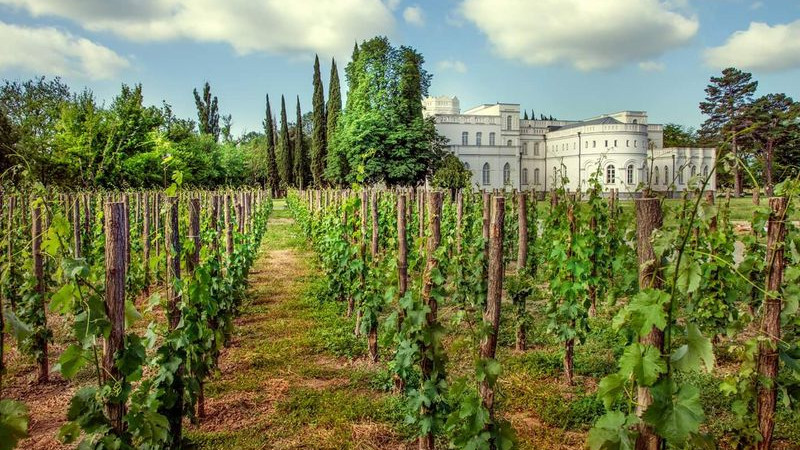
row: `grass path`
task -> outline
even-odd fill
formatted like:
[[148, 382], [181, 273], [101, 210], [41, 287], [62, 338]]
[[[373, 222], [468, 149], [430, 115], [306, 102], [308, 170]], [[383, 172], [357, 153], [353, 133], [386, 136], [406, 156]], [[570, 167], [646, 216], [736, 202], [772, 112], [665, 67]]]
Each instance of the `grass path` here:
[[407, 448], [395, 430], [402, 419], [396, 398], [382, 392], [374, 385], [381, 369], [356, 360], [334, 357], [325, 349], [327, 342], [320, 326], [340, 328], [342, 332], [350, 326], [337, 310], [321, 306], [306, 294], [319, 277], [313, 266], [313, 258], [282, 202], [277, 202], [258, 258], [250, 274], [250, 291], [241, 315], [235, 322], [232, 342], [220, 357], [220, 373], [207, 383], [206, 417], [200, 425], [189, 427], [187, 435], [194, 448], [209, 449], [347, 449], [388, 449]]

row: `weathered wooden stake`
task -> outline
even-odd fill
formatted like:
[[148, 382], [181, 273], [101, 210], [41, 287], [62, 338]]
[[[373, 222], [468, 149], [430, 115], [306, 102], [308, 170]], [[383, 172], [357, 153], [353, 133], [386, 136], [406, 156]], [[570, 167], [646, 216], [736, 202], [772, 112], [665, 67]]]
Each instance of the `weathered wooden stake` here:
[[[363, 269], [359, 272], [359, 284], [361, 287], [362, 292], [364, 292], [366, 288], [365, 283], [366, 261], [367, 218], [368, 208], [368, 194], [366, 190], [363, 190], [361, 194], [360, 214], [361, 224], [359, 239], [359, 255], [363, 265]], [[357, 305], [356, 314], [355, 330], [354, 330], [356, 338], [361, 336], [361, 323], [363, 315], [362, 305]]]
[[75, 258], [81, 258], [82, 254], [81, 229], [80, 222], [81, 215], [80, 202], [80, 198], [77, 194], [72, 202], [73, 230], [73, 246], [74, 254], [73, 252]]
[[224, 206], [224, 219], [226, 226], [226, 253], [229, 259], [230, 259], [233, 254], [234, 249], [233, 234], [233, 225], [231, 219], [231, 210], [230, 206], [231, 200], [231, 196], [229, 192], [225, 197]]
[[769, 450], [771, 447], [775, 423], [774, 418], [777, 399], [777, 382], [779, 366], [778, 346], [781, 337], [780, 318], [782, 307], [781, 291], [785, 264], [784, 249], [786, 234], [785, 216], [788, 202], [786, 197], [773, 197], [768, 200], [771, 210], [767, 228], [766, 289], [760, 333], [765, 340], [760, 341], [757, 366], [758, 378], [757, 403], [758, 429], [762, 439], [757, 445], [757, 450]]
[[[487, 304], [483, 316], [484, 328], [490, 331], [482, 339], [480, 345], [480, 359], [485, 360], [490, 360], [495, 358], [500, 318], [504, 270], [503, 257], [503, 248], [505, 209], [505, 198], [497, 195], [494, 199], [494, 214], [491, 222], [487, 298]], [[478, 384], [483, 406], [487, 409], [490, 419], [494, 419], [494, 386], [485, 379]], [[496, 449], [494, 442], [490, 441], [490, 449]]]
[[[103, 370], [103, 378], [105, 382], [113, 382], [120, 379], [121, 374], [116, 365], [115, 355], [123, 350], [124, 346], [126, 255], [128, 248], [127, 242], [129, 238], [125, 230], [125, 207], [123, 203], [107, 203], [105, 207], [105, 281], [106, 285], [105, 294], [105, 310], [111, 326], [108, 338], [104, 341], [104, 349], [102, 362]], [[125, 404], [121, 402], [108, 402], [105, 407], [115, 434], [120, 435], [124, 432], [123, 418], [125, 414]]]
[[463, 191], [459, 189], [456, 195], [456, 253], [460, 255], [462, 247], [462, 240], [463, 204]]
[[[437, 269], [438, 263], [435, 253], [440, 244], [441, 236], [442, 192], [431, 192], [429, 202], [429, 221], [430, 233], [427, 240], [427, 260], [423, 278], [423, 288], [421, 298], [424, 304], [428, 306], [429, 311], [426, 317], [425, 326], [429, 328], [436, 326], [438, 309], [438, 301], [432, 297], [433, 282], [431, 273]], [[428, 348], [427, 344], [421, 344], [420, 352], [423, 356], [420, 361], [422, 384], [432, 379], [434, 361], [426, 356]], [[419, 437], [419, 450], [434, 450], [434, 436], [432, 431]], [[427, 415], [428, 411], [424, 406], [420, 409], [423, 415]]]
[[[168, 269], [167, 276], [167, 313], [170, 331], [177, 329], [181, 318], [181, 313], [179, 308], [180, 298], [176, 285], [181, 278], [180, 262], [181, 248], [179, 225], [179, 202], [177, 197], [167, 197], [167, 204], [167, 265]], [[172, 405], [168, 405], [169, 414], [167, 415], [170, 426], [170, 435], [172, 439], [172, 448], [180, 448], [181, 444], [183, 408], [183, 366], [176, 372], [172, 387], [175, 392], [175, 401]]]
[[[521, 274], [528, 274], [527, 264], [528, 256], [528, 242], [527, 195], [523, 192], [517, 193], [518, 234], [518, 248], [517, 271]], [[516, 350], [523, 351], [526, 349], [526, 328], [524, 320], [519, 320], [517, 325], [516, 336]], [[516, 307], [519, 318], [523, 318], [526, 311], [526, 300], [524, 297], [516, 300], [517, 304]]]
[[[42, 211], [40, 206], [35, 206], [32, 210], [31, 224], [32, 236], [32, 245], [33, 273], [36, 280], [35, 291], [39, 297], [40, 307], [43, 312], [43, 321], [42, 325], [44, 329], [43, 336], [47, 334], [46, 312], [47, 308], [45, 296], [44, 262], [41, 248], [42, 242]], [[37, 344], [42, 355], [37, 359], [38, 367], [38, 373], [37, 382], [42, 383], [49, 382], [48, 345], [47, 337], [42, 337]]]
[[[658, 288], [662, 286], [661, 270], [652, 243], [652, 233], [663, 225], [663, 219], [660, 199], [656, 198], [635, 199], [637, 234], [637, 250], [639, 273], [639, 289]], [[661, 439], [650, 426], [642, 425], [636, 443], [636, 450], [659, 450], [661, 443]], [[663, 353], [664, 339], [664, 332], [653, 327], [648, 335], [640, 338], [640, 344], [657, 348], [659, 353]], [[645, 387], [637, 387], [637, 405], [636, 412], [640, 417], [653, 401], [649, 388]]]

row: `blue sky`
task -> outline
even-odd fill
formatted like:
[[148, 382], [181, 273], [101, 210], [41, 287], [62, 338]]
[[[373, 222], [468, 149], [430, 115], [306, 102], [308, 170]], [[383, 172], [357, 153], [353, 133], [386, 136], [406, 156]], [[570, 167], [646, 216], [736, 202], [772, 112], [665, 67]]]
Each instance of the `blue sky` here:
[[344, 70], [354, 42], [380, 34], [389, 36], [395, 45], [412, 45], [426, 57], [426, 69], [434, 74], [431, 95], [457, 95], [464, 109], [481, 103], [516, 102], [526, 109], [566, 119], [578, 119], [623, 109], [648, 110], [651, 122], [673, 122], [696, 127], [703, 121], [697, 106], [710, 76], [731, 65], [750, 71], [759, 82], [758, 95], [779, 91], [800, 99], [800, 0], [293, 0], [0, 0], [0, 77], [23, 80], [37, 75], [60, 76], [76, 90], [88, 86], [101, 101], [111, 101], [122, 83], [143, 83], [146, 103], [169, 102], [179, 116], [195, 118], [192, 90], [208, 80], [220, 102], [220, 113], [233, 115], [234, 133], [260, 129], [264, 113], [264, 97], [268, 92], [276, 109], [281, 94], [286, 94], [290, 117], [298, 94], [304, 111], [310, 108], [313, 55], [319, 53], [326, 89], [331, 57], [337, 58], [344, 89]]

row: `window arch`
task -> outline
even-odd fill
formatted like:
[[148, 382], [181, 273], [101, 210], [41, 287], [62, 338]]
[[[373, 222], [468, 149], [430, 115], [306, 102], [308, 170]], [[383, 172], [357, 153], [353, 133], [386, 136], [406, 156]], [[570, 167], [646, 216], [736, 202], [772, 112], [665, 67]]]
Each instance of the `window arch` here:
[[669, 185], [670, 183], [669, 174], [669, 170], [668, 166], [665, 165], [664, 168], [664, 185]]
[[506, 162], [503, 168], [503, 185], [507, 185], [511, 183], [511, 173], [510, 164]]
[[527, 168], [523, 168], [522, 171], [522, 184], [524, 185], [528, 185], [528, 170]]
[[513, 116], [509, 115], [507, 117], [507, 129], [510, 130], [512, 129], [512, 117]]
[[467, 146], [468, 144], [468, 138], [469, 134], [467, 131], [463, 131], [465, 132], [462, 132], [462, 144], [463, 146]]
[[482, 172], [482, 181], [483, 185], [489, 185], [490, 183], [490, 167], [488, 163], [488, 162], [483, 165]]
[[660, 172], [658, 167], [655, 167], [654, 172], [654, 184], [658, 185], [660, 181], [659, 172]]
[[613, 184], [617, 181], [616, 180], [615, 166], [612, 164], [607, 166], [606, 171], [606, 184]]
[[534, 183], [535, 185], [539, 185], [540, 183], [540, 170], [539, 168], [535, 168], [534, 171]]
[[482, 132], [476, 132], [476, 146], [481, 146], [482, 144]]
[[463, 163], [466, 170], [471, 170], [470, 166], [468, 162], [465, 162]]
[[489, 144], [490, 146], [494, 146], [495, 144], [495, 139], [496, 133], [494, 132], [490, 132], [489, 135]]
[[626, 180], [627, 184], [631, 185], [634, 184], [634, 166], [633, 164], [629, 164], [626, 169]]
[[703, 168], [703, 176], [704, 178], [708, 177], [709, 170], [707, 165], [704, 165]]
[[697, 173], [697, 170], [695, 165], [691, 165], [690, 172], [690, 178], [694, 177]]
[[540, 154], [540, 145], [537, 141], [537, 143], [534, 143], [534, 154], [535, 156], [539, 156]]
[[509, 139], [507, 142], [507, 146], [510, 147], [511, 147], [513, 143], [512, 140]]
[[677, 177], [678, 175], [678, 184], [684, 184], [684, 175], [685, 167], [682, 167], [678, 169]]

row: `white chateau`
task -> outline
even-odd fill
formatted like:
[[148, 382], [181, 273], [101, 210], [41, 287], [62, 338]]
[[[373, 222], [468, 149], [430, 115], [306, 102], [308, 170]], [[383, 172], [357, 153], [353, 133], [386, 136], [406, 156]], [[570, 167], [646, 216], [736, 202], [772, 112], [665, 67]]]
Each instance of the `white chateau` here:
[[[586, 189], [588, 181], [600, 166], [601, 172], [600, 180], [606, 191], [617, 188], [621, 196], [634, 196], [638, 186], [650, 184], [652, 189], [670, 196], [686, 189], [692, 175], [707, 174], [716, 163], [715, 148], [663, 148], [663, 125], [648, 124], [646, 111], [624, 111], [595, 117], [580, 121], [546, 120], [524, 120], [520, 118], [520, 105], [511, 103], [484, 104], [461, 113], [458, 97], [441, 96], [423, 99], [424, 114], [435, 118], [437, 131], [449, 140], [449, 147], [472, 173], [472, 182], [479, 190], [512, 188], [545, 192], [556, 186], [554, 181], [566, 176], [569, 180], [567, 188], [573, 192], [579, 187]], [[708, 190], [717, 190], [713, 176]]]

